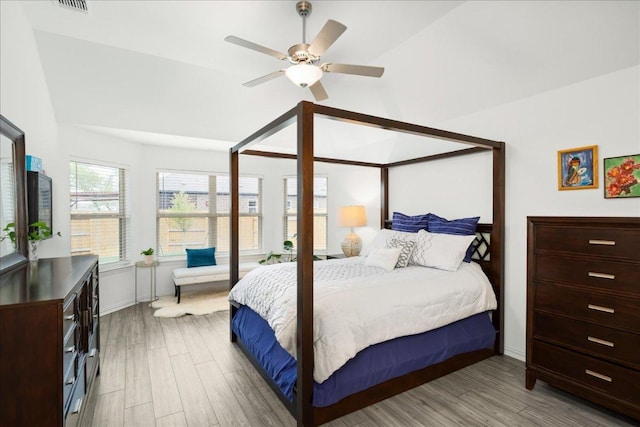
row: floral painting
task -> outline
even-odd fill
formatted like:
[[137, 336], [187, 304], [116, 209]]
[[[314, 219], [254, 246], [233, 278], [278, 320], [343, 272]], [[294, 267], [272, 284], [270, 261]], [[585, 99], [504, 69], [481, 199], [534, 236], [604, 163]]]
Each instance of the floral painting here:
[[605, 198], [617, 198], [640, 197], [640, 154], [631, 155], [604, 159], [605, 184], [604, 188]]
[[597, 146], [588, 146], [558, 151], [558, 190], [592, 189], [598, 187], [597, 152]]

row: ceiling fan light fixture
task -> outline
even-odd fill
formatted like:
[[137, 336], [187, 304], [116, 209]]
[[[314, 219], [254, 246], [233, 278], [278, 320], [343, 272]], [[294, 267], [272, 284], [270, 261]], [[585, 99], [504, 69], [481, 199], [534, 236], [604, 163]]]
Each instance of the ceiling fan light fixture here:
[[288, 67], [285, 73], [288, 78], [295, 84], [304, 88], [312, 86], [315, 83], [322, 77], [323, 73], [319, 67], [304, 63], [301, 63]]

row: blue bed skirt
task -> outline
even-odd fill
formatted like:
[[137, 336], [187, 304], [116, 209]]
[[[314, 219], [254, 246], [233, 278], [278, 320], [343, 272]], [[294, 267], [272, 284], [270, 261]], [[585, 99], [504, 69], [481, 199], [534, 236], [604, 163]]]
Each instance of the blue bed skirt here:
[[[440, 328], [420, 334], [402, 337], [371, 346], [361, 351], [352, 359], [321, 384], [314, 383], [313, 406], [322, 407], [331, 405], [350, 395], [385, 381], [446, 360], [456, 355], [481, 349], [492, 348], [496, 337], [496, 332], [491, 322], [489, 315], [485, 312], [470, 317]], [[293, 401], [295, 393], [296, 375], [296, 360], [280, 346], [267, 322], [246, 306], [241, 306], [233, 318], [232, 327], [238, 338], [261, 365], [287, 398]]]

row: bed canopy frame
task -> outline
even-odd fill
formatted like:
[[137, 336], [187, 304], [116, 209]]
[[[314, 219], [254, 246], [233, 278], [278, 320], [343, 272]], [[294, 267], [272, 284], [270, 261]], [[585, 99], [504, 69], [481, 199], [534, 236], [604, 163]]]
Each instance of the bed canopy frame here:
[[[232, 331], [231, 341], [236, 342], [301, 426], [319, 425], [395, 395], [484, 359], [503, 352], [504, 332], [503, 279], [505, 193], [505, 143], [344, 110], [303, 101], [230, 149], [231, 205], [230, 288], [239, 281], [239, 154], [295, 159], [297, 163], [297, 236], [298, 244], [297, 271], [297, 378], [295, 402], [289, 401]], [[350, 396], [330, 406], [321, 408], [312, 406], [314, 353], [313, 344], [313, 196], [314, 162], [321, 162], [380, 168], [381, 227], [389, 226], [389, 169], [434, 160], [483, 152], [492, 151], [493, 174], [492, 197], [493, 224], [479, 224], [478, 231], [483, 236], [490, 234], [489, 250], [477, 260], [491, 281], [499, 306], [492, 314], [492, 321], [497, 334], [494, 348], [461, 354], [442, 362], [385, 382]], [[384, 164], [319, 157], [314, 157], [314, 120], [316, 116], [350, 123], [465, 144], [471, 148]], [[297, 155], [251, 150], [250, 146], [269, 137], [297, 121]], [[231, 305], [231, 321], [238, 308]]]

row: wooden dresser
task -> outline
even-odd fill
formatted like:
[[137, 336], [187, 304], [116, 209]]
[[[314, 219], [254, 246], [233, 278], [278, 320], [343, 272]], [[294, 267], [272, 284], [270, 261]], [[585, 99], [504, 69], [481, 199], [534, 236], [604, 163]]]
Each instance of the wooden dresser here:
[[35, 263], [29, 263], [2, 276], [0, 286], [0, 426], [78, 426], [82, 417], [85, 399], [99, 370], [99, 288], [98, 259], [94, 256], [76, 256], [63, 258], [42, 259]]
[[640, 420], [640, 218], [600, 217], [528, 217], [527, 332], [526, 387], [532, 390], [537, 379], [614, 410]]

